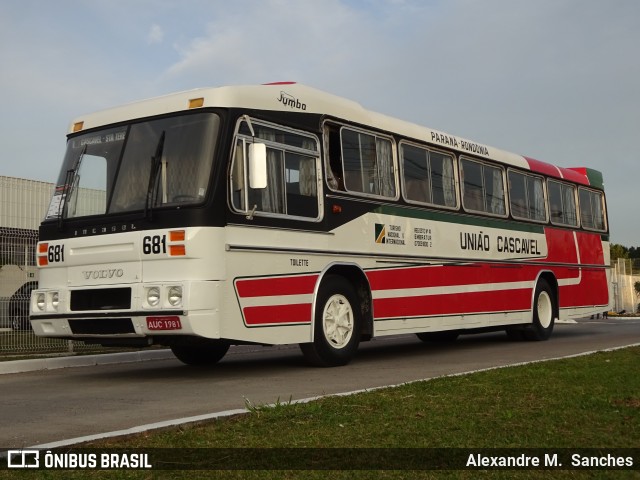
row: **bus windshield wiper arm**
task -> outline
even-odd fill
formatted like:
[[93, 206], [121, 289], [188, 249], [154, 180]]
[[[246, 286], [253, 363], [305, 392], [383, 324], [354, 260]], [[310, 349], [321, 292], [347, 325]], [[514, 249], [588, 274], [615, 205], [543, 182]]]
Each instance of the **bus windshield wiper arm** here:
[[61, 200], [58, 209], [58, 227], [62, 229], [64, 217], [65, 217], [68, 203], [68, 198], [72, 195], [78, 175], [77, 175], [83, 158], [86, 153], [88, 144], [85, 144], [77, 159], [73, 168], [68, 170], [67, 169]]
[[157, 144], [155, 154], [151, 159], [152, 163], [148, 187], [144, 213], [146, 218], [152, 221], [152, 209], [156, 192], [157, 178], [160, 168], [164, 148], [165, 136], [165, 131], [163, 130]]

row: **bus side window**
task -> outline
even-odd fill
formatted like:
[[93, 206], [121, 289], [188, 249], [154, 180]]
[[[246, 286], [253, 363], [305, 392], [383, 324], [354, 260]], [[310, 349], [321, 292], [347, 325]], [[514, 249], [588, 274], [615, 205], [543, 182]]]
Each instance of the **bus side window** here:
[[[238, 125], [235, 149], [230, 170], [230, 196], [233, 209], [241, 213], [249, 213], [248, 218], [252, 219], [254, 215], [289, 216], [300, 217], [309, 221], [315, 221], [321, 216], [318, 195], [319, 168], [320, 151], [317, 138], [310, 134], [256, 119], [252, 120], [253, 131], [249, 130], [247, 122], [243, 118]], [[248, 146], [257, 141], [266, 145], [266, 166], [267, 180], [265, 188], [253, 188], [247, 183], [251, 173], [251, 166], [247, 158]]]
[[557, 224], [577, 227], [577, 221], [575, 195], [575, 186], [552, 180], [548, 180], [548, 188], [551, 218], [551, 222]]
[[463, 185], [463, 204], [465, 209], [468, 210], [503, 216], [506, 212], [503, 173], [501, 168], [493, 166], [473, 160], [467, 159], [463, 159], [461, 162]]
[[605, 231], [605, 226], [602, 193], [593, 191], [581, 187], [579, 190], [579, 203], [581, 223], [585, 229], [598, 230]]
[[508, 172], [509, 195], [511, 212], [514, 218], [527, 219], [535, 221], [546, 222], [547, 220], [544, 195], [543, 179], [540, 177], [516, 171], [510, 170]]
[[391, 139], [375, 134], [345, 127], [341, 127], [340, 132], [345, 189], [350, 192], [380, 197], [392, 198], [396, 197], [396, 187], [394, 153]]
[[479, 163], [463, 160], [461, 163], [462, 167], [463, 189], [463, 204], [465, 209], [473, 211], [485, 211], [482, 190], [482, 168]]
[[325, 138], [328, 143], [325, 147], [328, 154], [328, 159], [326, 172], [327, 174], [327, 181], [330, 187], [335, 190], [345, 191], [343, 176], [342, 159], [341, 152], [339, 128], [331, 125], [325, 127]]
[[242, 212], [246, 209], [245, 202], [245, 193], [244, 186], [245, 182], [244, 177], [244, 142], [239, 138], [236, 143], [236, 147], [232, 167], [231, 178], [232, 176], [232, 202], [234, 207]]

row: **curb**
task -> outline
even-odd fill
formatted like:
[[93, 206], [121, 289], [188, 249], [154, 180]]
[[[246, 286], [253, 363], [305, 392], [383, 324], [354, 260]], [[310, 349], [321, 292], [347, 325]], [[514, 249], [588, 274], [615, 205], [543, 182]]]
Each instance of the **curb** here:
[[124, 352], [107, 354], [85, 355], [50, 358], [19, 360], [0, 362], [0, 374], [20, 373], [34, 371], [64, 368], [103, 365], [123, 363], [131, 363], [155, 360], [175, 359], [175, 357], [169, 349], [159, 349], [161, 350], [146, 351]]

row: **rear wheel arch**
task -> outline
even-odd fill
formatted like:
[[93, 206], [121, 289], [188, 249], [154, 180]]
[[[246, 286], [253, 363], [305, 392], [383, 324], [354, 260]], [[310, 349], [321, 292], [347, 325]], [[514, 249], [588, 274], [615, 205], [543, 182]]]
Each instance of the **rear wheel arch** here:
[[334, 275], [342, 277], [352, 285], [358, 298], [362, 322], [360, 334], [363, 340], [368, 340], [372, 338], [374, 333], [373, 320], [373, 305], [371, 289], [368, 278], [360, 266], [354, 263], [332, 263], [321, 273], [316, 285], [314, 293], [313, 312], [316, 312], [316, 303], [319, 289], [322, 284], [329, 276]]
[[[554, 316], [557, 320], [559, 317], [559, 308], [560, 302], [559, 287], [557, 279], [554, 274], [550, 271], [545, 271], [540, 273], [536, 282], [536, 287], [541, 280], [545, 280], [551, 289], [554, 296]], [[532, 297], [532, 309], [533, 307], [535, 298]], [[534, 293], [535, 296], [535, 290]]]
[[551, 317], [551, 322], [555, 324], [554, 320], [559, 318], [559, 288], [557, 279], [552, 271], [540, 271], [536, 279], [535, 285], [531, 293], [531, 300], [530, 321], [527, 323], [509, 326], [505, 329], [508, 337], [512, 340], [544, 340], [548, 339], [553, 328], [547, 329], [538, 324], [539, 320], [536, 313], [537, 306], [541, 285], [544, 285], [549, 295], [550, 304], [552, 312]]
[[532, 299], [532, 308], [531, 312], [532, 320], [530, 324], [526, 325], [522, 333], [524, 338], [528, 340], [541, 341], [549, 339], [553, 331], [555, 321], [558, 317], [559, 309], [557, 280], [553, 274], [543, 272], [537, 279]]

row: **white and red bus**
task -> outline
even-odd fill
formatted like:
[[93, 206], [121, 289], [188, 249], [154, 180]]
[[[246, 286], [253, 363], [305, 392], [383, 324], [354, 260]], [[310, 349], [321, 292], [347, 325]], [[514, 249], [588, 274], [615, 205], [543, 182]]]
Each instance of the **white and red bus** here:
[[115, 346], [167, 345], [186, 364], [215, 363], [235, 344], [299, 344], [305, 356], [315, 365], [343, 365], [353, 357], [360, 341], [378, 336], [415, 333], [424, 341], [454, 339], [460, 334], [503, 328], [511, 338], [547, 340], [557, 320], [591, 315], [609, 309], [609, 239], [602, 174], [588, 168], [562, 168], [365, 110], [358, 104], [293, 82], [192, 90], [80, 117], [72, 123], [60, 176], [46, 217], [41, 226], [37, 255], [41, 282], [31, 299], [31, 321], [36, 334]]

